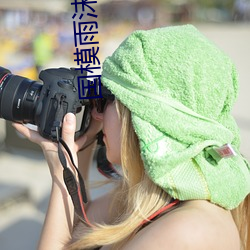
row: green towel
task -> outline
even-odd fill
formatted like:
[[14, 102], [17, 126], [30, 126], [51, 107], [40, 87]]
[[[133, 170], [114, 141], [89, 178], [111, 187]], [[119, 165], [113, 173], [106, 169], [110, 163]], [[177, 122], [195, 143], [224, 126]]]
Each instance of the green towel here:
[[[140, 142], [141, 153], [145, 169], [150, 178], [174, 198], [182, 200], [201, 199], [208, 200], [227, 209], [234, 209], [250, 191], [250, 169], [249, 165], [239, 152], [240, 141], [238, 128], [230, 112], [237, 97], [238, 87], [238, 81], [236, 69], [230, 58], [205, 37], [192, 25], [177, 26], [160, 28], [147, 31], [135, 31], [126, 39], [112, 55], [105, 60], [103, 67], [102, 82], [131, 112], [133, 125]], [[224, 158], [219, 161], [209, 153], [208, 149], [219, 147], [230, 142], [238, 156]]]

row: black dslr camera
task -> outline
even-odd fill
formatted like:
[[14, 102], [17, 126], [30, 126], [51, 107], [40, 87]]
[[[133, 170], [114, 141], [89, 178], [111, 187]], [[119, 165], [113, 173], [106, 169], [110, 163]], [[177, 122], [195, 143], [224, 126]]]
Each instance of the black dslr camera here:
[[[80, 99], [79, 97], [78, 76], [86, 76], [86, 74], [80, 74], [78, 70], [64, 68], [42, 70], [38, 77], [44, 82], [33, 81], [27, 78], [11, 74], [11, 72], [4, 68], [0, 67], [0, 118], [16, 122], [36, 124], [40, 135], [55, 142], [61, 135], [61, 129], [63, 118], [66, 113], [71, 112], [77, 115], [77, 126], [78, 126], [75, 137], [78, 137], [86, 131], [90, 122], [90, 103], [87, 97], [88, 93]], [[87, 79], [84, 79], [83, 84], [87, 86]]]

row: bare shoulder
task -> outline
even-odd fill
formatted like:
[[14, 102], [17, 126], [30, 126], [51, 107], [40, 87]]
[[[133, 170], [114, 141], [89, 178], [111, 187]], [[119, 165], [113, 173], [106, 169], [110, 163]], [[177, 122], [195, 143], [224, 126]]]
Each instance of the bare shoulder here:
[[240, 242], [238, 232], [230, 212], [223, 209], [206, 201], [189, 201], [161, 217], [140, 231], [138, 233], [124, 248], [124, 250], [143, 249], [145, 250], [150, 249], [159, 250], [163, 249], [180, 250], [186, 250], [190, 249], [195, 250], [219, 250], [223, 249], [232, 250], [240, 250]]

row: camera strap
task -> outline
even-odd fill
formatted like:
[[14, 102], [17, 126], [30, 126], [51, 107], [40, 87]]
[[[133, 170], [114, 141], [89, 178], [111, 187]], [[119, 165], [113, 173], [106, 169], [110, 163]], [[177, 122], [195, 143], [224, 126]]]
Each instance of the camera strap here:
[[[84, 206], [84, 202], [86, 205], [88, 201], [85, 186], [84, 181], [79, 171], [74, 162], [73, 157], [69, 148], [62, 138], [59, 138], [58, 143], [58, 155], [61, 163], [64, 169], [63, 172], [63, 176], [65, 184], [70, 195], [75, 209], [76, 214], [78, 215], [83, 222], [90, 226], [92, 226], [87, 217]], [[78, 177], [78, 182], [74, 174], [71, 169], [67, 167], [67, 161], [64, 153], [62, 147], [65, 149], [75, 170]]]
[[[61, 163], [64, 169], [63, 174], [64, 182], [71, 197], [75, 210], [75, 212], [84, 223], [90, 226], [91, 225], [85, 213], [84, 202], [86, 205], [88, 201], [85, 186], [84, 181], [79, 171], [74, 162], [72, 154], [69, 148], [65, 142], [61, 137], [61, 128], [62, 122], [65, 112], [65, 106], [64, 104], [65, 96], [59, 93], [54, 96], [57, 101], [57, 107], [53, 124], [51, 131], [52, 140], [58, 143], [58, 156]], [[65, 151], [66, 151], [69, 157], [71, 164], [74, 168], [73, 170], [67, 166], [67, 161], [65, 155]], [[63, 151], [62, 146], [66, 150]], [[75, 174], [73, 171], [75, 169]]]

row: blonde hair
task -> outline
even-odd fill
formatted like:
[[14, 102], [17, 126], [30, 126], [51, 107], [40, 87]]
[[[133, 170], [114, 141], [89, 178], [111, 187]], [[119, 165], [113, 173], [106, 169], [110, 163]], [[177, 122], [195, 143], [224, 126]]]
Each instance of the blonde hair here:
[[[171, 200], [171, 197], [164, 191], [153, 183], [148, 177], [145, 172], [140, 154], [139, 144], [137, 136], [134, 131], [131, 119], [130, 111], [118, 101], [116, 101], [116, 105], [119, 117], [122, 121], [121, 138], [121, 159], [123, 172], [124, 176], [122, 180], [118, 185], [114, 192], [114, 197], [111, 209], [113, 216], [112, 220], [110, 224], [97, 224], [92, 228], [81, 238], [68, 247], [73, 250], [79, 249], [93, 249], [99, 246], [112, 245], [112, 249], [119, 249], [130, 239], [134, 236], [140, 227], [141, 222], [163, 206]], [[239, 231], [242, 242], [242, 250], [250, 250], [250, 219], [250, 195], [248, 195], [242, 204], [231, 212], [233, 217]]]
[[114, 192], [114, 196], [111, 210], [113, 214], [112, 222], [109, 225], [105, 224], [97, 224], [86, 233], [82, 238], [78, 240], [69, 247], [69, 249], [93, 249], [99, 246], [108, 245], [112, 245], [112, 249], [120, 249], [122, 245], [124, 245], [128, 238], [131, 238], [138, 230], [142, 221], [158, 210], [171, 200], [171, 197], [159, 187], [157, 186], [149, 179], [144, 170], [143, 163], [141, 158], [138, 139], [133, 129], [130, 113], [130, 111], [119, 102], [116, 100], [116, 105], [119, 117], [122, 118], [121, 141], [121, 159], [123, 171], [123, 178]]

